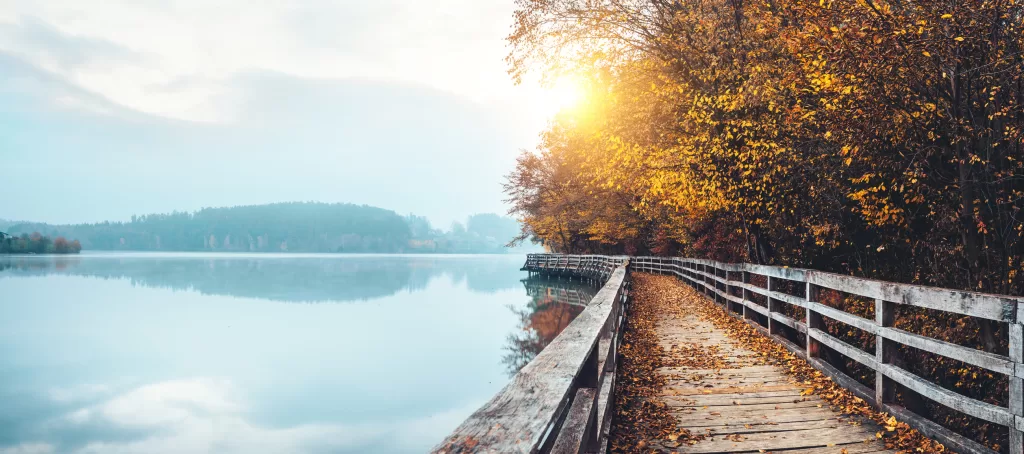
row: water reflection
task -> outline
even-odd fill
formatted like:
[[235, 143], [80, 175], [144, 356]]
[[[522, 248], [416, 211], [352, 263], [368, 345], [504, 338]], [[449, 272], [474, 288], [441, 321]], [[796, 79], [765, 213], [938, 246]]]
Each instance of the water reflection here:
[[599, 289], [594, 285], [540, 277], [522, 280], [531, 301], [523, 308], [510, 307], [520, 320], [520, 329], [508, 335], [507, 340], [506, 352], [502, 360], [509, 375], [513, 376], [541, 352], [573, 319], [580, 314]]
[[456, 282], [464, 282], [471, 291], [489, 293], [516, 288], [521, 273], [518, 269], [525, 258], [517, 255], [438, 256], [416, 255], [289, 255], [177, 254], [97, 254], [81, 256], [0, 256], [0, 277], [63, 274], [96, 277], [107, 279], [129, 279], [133, 285], [197, 291], [203, 294], [236, 296], [288, 302], [329, 302], [360, 301], [388, 296], [403, 291], [421, 290], [433, 279], [446, 275]]
[[[595, 292], [592, 288], [562, 281], [522, 280], [522, 256], [323, 256], [164, 254], [99, 254], [76, 257], [0, 257], [0, 453], [406, 453], [426, 451], [507, 383], [508, 373], [525, 365], [573, 319]], [[357, 304], [280, 304], [301, 301], [363, 301]]]
[[333, 421], [309, 422], [288, 426], [277, 426], [258, 422], [251, 413], [252, 402], [246, 400], [244, 390], [227, 379], [202, 377], [155, 382], [116, 392], [104, 392], [98, 400], [91, 402], [83, 395], [85, 405], [44, 421], [35, 432], [21, 432], [16, 439], [38, 434], [43, 441], [0, 440], [0, 453], [147, 453], [325, 453], [348, 452], [416, 452], [436, 442], [439, 436], [458, 424], [472, 409], [445, 411], [417, 418], [399, 414], [389, 421], [372, 420], [345, 422]]

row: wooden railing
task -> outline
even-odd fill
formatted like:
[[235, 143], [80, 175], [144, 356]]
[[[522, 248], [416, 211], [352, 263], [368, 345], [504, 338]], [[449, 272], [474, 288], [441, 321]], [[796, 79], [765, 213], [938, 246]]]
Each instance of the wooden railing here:
[[533, 272], [558, 275], [566, 275], [599, 279], [604, 282], [616, 268], [625, 262], [626, 256], [613, 257], [594, 255], [535, 254], [529, 254], [522, 270]]
[[[724, 306], [728, 312], [754, 325], [864, 400], [887, 412], [955, 451], [967, 453], [994, 453], [990, 449], [931, 421], [895, 403], [895, 385], [899, 384], [935, 402], [958, 412], [1009, 428], [1010, 453], [1024, 453], [1024, 322], [1024, 298], [893, 283], [804, 269], [729, 263], [685, 258], [633, 257], [630, 262], [633, 270], [676, 275]], [[971, 398], [937, 385], [893, 363], [894, 349], [899, 345], [911, 347], [1006, 376], [1009, 382], [1008, 406], [999, 406]], [[896, 305], [904, 305], [1007, 323], [1009, 338], [1008, 356], [1003, 356], [894, 328]], [[823, 304], [818, 297], [823, 288], [874, 300], [874, 321]], [[874, 371], [874, 390], [867, 387], [822, 359], [822, 345]], [[826, 318], [874, 336], [875, 351], [871, 353], [830, 335], [825, 328]], [[786, 315], [785, 305], [804, 309], [805, 317], [799, 319]], [[803, 292], [784, 290], [794, 286], [803, 286]], [[754, 302], [757, 294], [766, 304]]]
[[526, 290], [527, 295], [533, 297], [547, 297], [551, 298], [553, 302], [583, 307], [587, 306], [597, 291], [582, 287], [578, 284], [556, 280], [541, 278], [543, 279], [525, 279], [521, 280]]
[[608, 431], [610, 427], [618, 348], [629, 284], [626, 268], [627, 257], [576, 256], [557, 256], [546, 254], [530, 254], [523, 270], [547, 274], [568, 274], [600, 280], [604, 285], [582, 312], [496, 395], [486, 404], [475, 412], [432, 451], [438, 453], [491, 452], [497, 453], [572, 452], [606, 452]]

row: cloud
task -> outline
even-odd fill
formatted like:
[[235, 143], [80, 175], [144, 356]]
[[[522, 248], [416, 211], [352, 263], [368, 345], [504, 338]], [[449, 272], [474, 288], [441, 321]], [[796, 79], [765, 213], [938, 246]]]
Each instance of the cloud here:
[[[239, 391], [229, 381], [207, 378], [195, 378], [154, 383], [129, 390], [104, 402], [71, 411], [59, 420], [65, 430], [86, 425], [93, 430], [92, 439], [77, 446], [65, 446], [67, 452], [82, 453], [237, 453], [406, 452], [419, 452], [429, 447], [477, 407], [477, 403], [463, 408], [448, 409], [426, 417], [350, 424], [324, 423], [306, 423], [288, 427], [270, 427], [255, 423]], [[147, 429], [132, 439], [110, 439], [103, 434], [126, 430]], [[26, 448], [0, 448], [2, 454], [12, 453], [51, 452], [28, 450], [36, 446], [45, 446], [52, 451], [51, 445], [20, 445]], [[61, 425], [51, 425], [53, 431], [61, 431]]]
[[82, 384], [72, 387], [58, 387], [50, 389], [48, 394], [52, 401], [62, 404], [94, 399], [100, 396], [106, 395], [112, 391], [111, 386], [100, 384]]
[[0, 50], [0, 96], [6, 97], [8, 101], [0, 106], [0, 110], [15, 113], [27, 111], [45, 111], [53, 109], [66, 109], [79, 110], [107, 115], [117, 114], [126, 117], [136, 116], [135, 112], [125, 108], [94, 92], [84, 89], [61, 75], [38, 66], [19, 55]]
[[140, 63], [145, 60], [142, 55], [125, 47], [108, 40], [97, 38], [71, 35], [63, 32], [52, 25], [38, 18], [30, 16], [22, 16], [17, 23], [0, 23], [0, 42], [5, 48], [18, 50], [20, 54], [27, 55], [44, 60], [61, 69], [68, 70], [87, 65], [106, 64], [117, 62]]
[[4, 207], [1, 217], [56, 222], [123, 220], [131, 215], [215, 206], [301, 200], [365, 203], [426, 216], [442, 227], [476, 212], [505, 212], [500, 184], [519, 150], [532, 147], [543, 120], [530, 107], [530, 92], [512, 88], [501, 61], [511, 6], [507, 1], [446, 0], [439, 2], [389, 1], [324, 1], [271, 3], [179, 1], [84, 4], [80, 2], [0, 2], [0, 156], [9, 170], [8, 186], [31, 189]]
[[[0, 91], [0, 153], [11, 170], [9, 185], [36, 189], [6, 205], [5, 217], [56, 222], [96, 221], [125, 218], [131, 214], [295, 200], [312, 200], [363, 203], [429, 216], [434, 223], [443, 226], [477, 212], [504, 212], [500, 182], [519, 150], [530, 144], [533, 135], [509, 122], [504, 111], [429, 87], [360, 79], [313, 79], [260, 70], [239, 74], [216, 103], [234, 119], [228, 123], [199, 123], [175, 120], [126, 109], [53, 74], [34, 67], [21, 60], [0, 54], [0, 74], [0, 82], [15, 80], [24, 85], [16, 91]], [[63, 164], [61, 173], [35, 164], [37, 160]], [[49, 104], [48, 95], [56, 95], [76, 104]]]
[[[475, 100], [516, 100], [522, 96], [505, 73], [505, 38], [512, 15], [513, 3], [501, 0], [449, 0], [426, 2], [399, 0], [364, 1], [252, 2], [229, 0], [213, 3], [197, 0], [162, 2], [110, 2], [85, 4], [50, 1], [22, 2], [0, 0], [10, 17], [0, 14], [0, 49], [26, 56], [36, 65], [60, 73], [84, 87], [136, 110], [183, 119], [207, 121], [221, 120], [210, 99], [229, 86], [234, 75], [246, 71], [273, 71], [306, 78], [359, 78], [392, 81], [450, 91]], [[163, 95], [153, 87], [174, 86], [182, 79], [203, 80], [171, 95]]]

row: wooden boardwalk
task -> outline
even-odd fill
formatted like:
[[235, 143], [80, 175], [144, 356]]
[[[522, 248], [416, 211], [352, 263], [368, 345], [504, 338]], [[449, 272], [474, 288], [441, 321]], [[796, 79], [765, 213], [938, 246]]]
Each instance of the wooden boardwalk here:
[[[701, 309], [701, 300], [673, 301], [672, 309], [654, 318], [657, 337], [667, 360], [657, 372], [667, 379], [641, 393], [644, 399], [659, 399], [666, 407], [641, 405], [660, 408], [656, 417], [637, 421], [645, 430], [632, 433], [663, 452], [712, 453], [743, 452], [811, 452], [860, 453], [887, 452], [877, 433], [903, 449], [908, 442], [917, 443], [913, 449], [934, 452], [944, 449], [967, 454], [996, 454], [992, 440], [980, 439], [967, 427], [947, 428], [902, 405], [896, 393], [912, 392], [950, 411], [1006, 428], [1006, 453], [1024, 453], [1024, 297], [997, 295], [880, 281], [813, 270], [679, 257], [638, 257], [586, 255], [530, 254], [522, 270], [534, 274], [593, 280], [604, 285], [574, 321], [499, 392], [432, 449], [437, 453], [604, 453], [617, 451], [611, 425], [630, 419], [630, 413], [616, 416], [620, 347], [634, 290], [630, 272], [675, 275], [680, 289], [666, 293], [678, 295], [684, 290], [702, 293], [720, 313]], [[905, 330], [898, 321], [900, 307], [940, 312], [948, 317], [970, 317], [1002, 324], [1008, 334], [1007, 351], [986, 351]], [[1007, 379], [1008, 388], [991, 390], [999, 399], [995, 403], [949, 389], [920, 376], [900, 358], [900, 348], [914, 348]], [[785, 365], [805, 378], [809, 369], [818, 377], [827, 377], [850, 393], [843, 398], [891, 415], [886, 428], [834, 412], [813, 391], [821, 386], [798, 382], [780, 368], [780, 350], [804, 362]], [[828, 297], [874, 300], [873, 313], [854, 314], [829, 303]], [[874, 373], [874, 387], [837, 369], [830, 361], [853, 361]], [[756, 354], [746, 348], [761, 348], [719, 316], [761, 333], [774, 349]], [[873, 337], [873, 348], [849, 343], [836, 335], [855, 329]], [[626, 388], [635, 386], [637, 377], [628, 377]], [[743, 338], [732, 340], [726, 330]], [[684, 427], [690, 435], [677, 433]]]
[[662, 349], [669, 355], [691, 355], [696, 351], [711, 357], [701, 362], [713, 363], [717, 368], [701, 369], [674, 365], [672, 359], [657, 372], [666, 375], [667, 384], [658, 398], [667, 405], [680, 426], [696, 435], [705, 434], [707, 438], [692, 445], [665, 444], [662, 440], [650, 440], [651, 445], [660, 445], [667, 450], [685, 453], [771, 452], [802, 453], [872, 453], [889, 452], [875, 434], [880, 428], [867, 421], [855, 420], [830, 410], [827, 403], [814, 394], [804, 395], [805, 388], [776, 366], [766, 365], [759, 355], [738, 345], [736, 341], [697, 314], [684, 311], [676, 314], [665, 314], [656, 327]]

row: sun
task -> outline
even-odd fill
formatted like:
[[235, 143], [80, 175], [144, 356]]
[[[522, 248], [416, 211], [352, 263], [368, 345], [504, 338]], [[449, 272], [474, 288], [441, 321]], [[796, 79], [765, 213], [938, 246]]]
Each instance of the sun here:
[[573, 108], [580, 104], [584, 97], [584, 93], [580, 81], [574, 77], [564, 76], [558, 78], [548, 86], [544, 88], [544, 97], [543, 102], [545, 109], [552, 114], [556, 114], [562, 111]]

